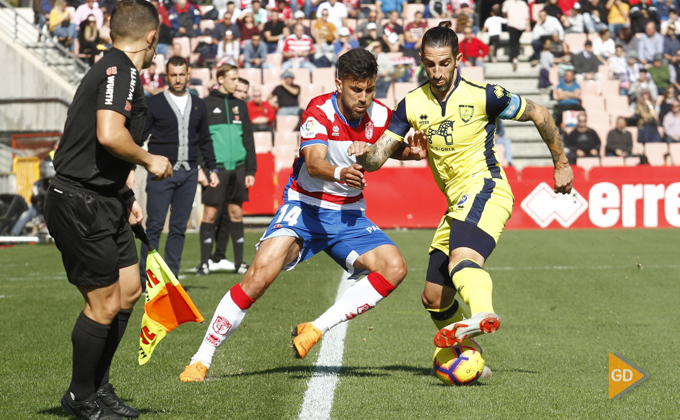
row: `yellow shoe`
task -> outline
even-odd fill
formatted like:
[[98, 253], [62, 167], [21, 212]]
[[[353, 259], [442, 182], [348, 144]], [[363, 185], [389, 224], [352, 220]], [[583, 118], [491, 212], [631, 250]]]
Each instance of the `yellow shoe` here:
[[304, 359], [312, 347], [318, 342], [322, 335], [322, 331], [313, 326], [311, 322], [307, 322], [299, 325], [293, 329], [292, 333], [295, 338], [293, 340], [293, 347], [296, 353], [296, 358]]
[[208, 369], [201, 361], [197, 361], [197, 362], [185, 367], [185, 369], [179, 377], [181, 381], [186, 382], [200, 382], [204, 381], [206, 373]]

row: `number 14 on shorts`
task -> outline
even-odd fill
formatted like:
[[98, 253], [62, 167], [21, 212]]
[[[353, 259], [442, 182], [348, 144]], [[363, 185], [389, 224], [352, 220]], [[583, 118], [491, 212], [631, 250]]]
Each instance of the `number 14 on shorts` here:
[[294, 226], [298, 223], [298, 219], [301, 213], [301, 208], [296, 206], [291, 206], [288, 204], [282, 206], [279, 212], [279, 216], [275, 223], [278, 224], [286, 222], [288, 226]]

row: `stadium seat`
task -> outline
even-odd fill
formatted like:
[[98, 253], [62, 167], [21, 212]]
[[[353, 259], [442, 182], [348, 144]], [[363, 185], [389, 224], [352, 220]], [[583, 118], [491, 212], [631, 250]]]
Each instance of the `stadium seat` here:
[[261, 87], [263, 100], [267, 100], [270, 95], [275, 88], [279, 85], [280, 85], [280, 82], [273, 82], [275, 83], [271, 83], [263, 84]]
[[288, 132], [297, 131], [300, 118], [297, 116], [276, 116], [276, 132]]
[[239, 76], [247, 80], [251, 83], [251, 87], [255, 85], [260, 86], [262, 83], [262, 69], [252, 68], [250, 69], [239, 69]]
[[628, 167], [629, 166], [636, 166], [640, 164], [640, 157], [636, 156], [631, 156], [633, 157], [625, 157], [624, 160], [624, 165]]
[[599, 167], [600, 165], [600, 158], [598, 157], [580, 157], [578, 158], [577, 159], [577, 166], [579, 166], [583, 168], [587, 171], [594, 167]]
[[311, 73], [309, 69], [299, 68], [295, 68], [287, 70], [290, 71], [295, 75], [295, 79], [294, 83], [301, 86], [302, 85], [311, 83]]
[[544, 2], [540, 4], [534, 2], [531, 8], [531, 22], [535, 22], [538, 20], [538, 16], [545, 6]]
[[669, 152], [667, 143], [646, 143], [644, 146], [644, 153], [647, 158], [650, 165], [655, 166], [665, 166], [665, 155]]
[[298, 148], [300, 144], [299, 139], [299, 133], [296, 129], [296, 131], [276, 131], [274, 135], [274, 146], [288, 146]]
[[596, 95], [592, 95], [582, 94], [581, 97], [581, 106], [585, 109], [587, 113], [601, 111], [605, 109], [604, 104], [604, 98], [600, 96]]
[[173, 45], [179, 45], [181, 53], [181, 56], [185, 58], [189, 58], [191, 53], [190, 43], [190, 39], [187, 37], [178, 37], [173, 39]]
[[480, 66], [467, 66], [463, 67], [459, 67], [461, 76], [465, 77], [473, 81], [483, 83], [485, 79], [484, 74], [484, 69]]
[[551, 85], [556, 86], [559, 84], [559, 67], [555, 65], [550, 68], [549, 73], [549, 78]]
[[313, 98], [322, 94], [331, 92], [331, 90], [326, 90], [325, 93], [321, 84], [308, 84], [300, 84], [301, 89], [299, 99], [300, 108], [305, 109], [309, 103]]
[[602, 80], [602, 95], [606, 98], [607, 102], [610, 99], [614, 99], [618, 98], [625, 99], [625, 97], [619, 95], [620, 80]]
[[581, 92], [582, 96], [597, 95], [599, 95], [599, 82], [592, 80], [585, 80], [579, 84], [581, 89]]
[[214, 8], [212, 5], [200, 5], [199, 7], [198, 5], [201, 14], [202, 16]]
[[502, 167], [504, 167], [508, 166], [508, 164], [505, 158], [505, 148], [503, 144], [496, 144], [495, 147], [499, 162], [500, 163]]
[[280, 68], [282, 63], [282, 54], [280, 53], [269, 53], [271, 54], [267, 54], [266, 63], [273, 65], [279, 71], [279, 75], [283, 72]]
[[196, 91], [198, 95], [199, 98], [203, 98], [207, 96], [209, 94], [208, 93], [207, 89], [200, 85], [194, 85], [190, 87], [197, 90]]
[[203, 34], [207, 34], [205, 33], [208, 32], [212, 33], [213, 30], [215, 26], [215, 22], [213, 20], [205, 19], [200, 21], [200, 25], [199, 26]]
[[197, 36], [199, 37], [190, 38], [190, 46], [191, 52], [195, 52], [196, 49], [201, 42], [208, 44], [212, 43], [212, 37], [208, 36]]
[[192, 68], [191, 75], [192, 78], [196, 78], [201, 80], [202, 82], [202, 86], [207, 89], [210, 79], [210, 69], [204, 68]]
[[[284, 71], [279, 66], [275, 68], [265, 69], [262, 70], [262, 79], [264, 84], [272, 83], [281, 84], [281, 76]], [[296, 79], [296, 84], [299, 84], [297, 80]]]
[[321, 85], [326, 93], [335, 90], [335, 84], [336, 74], [335, 69], [331, 68], [318, 68], [313, 70], [312, 71], [312, 83]]
[[404, 10], [404, 14], [407, 18], [409, 22], [414, 16], [417, 11], [424, 12], [425, 6], [424, 4], [406, 4], [406, 6]]
[[346, 22], [346, 27], [351, 30], [349, 31], [353, 34], [355, 32], [357, 25], [357, 19], [354, 19], [348, 18]]
[[266, 131], [264, 132], [255, 132], [253, 133], [256, 152], [257, 154], [263, 153], [267, 153], [271, 151], [273, 147], [272, 134]]
[[272, 152], [275, 158], [275, 171], [278, 172], [283, 169], [291, 168], [296, 157], [298, 152], [298, 148], [293, 146], [284, 144], [285, 145], [276, 145], [272, 148]]
[[418, 83], [414, 82], [406, 82], [402, 83], [392, 83], [394, 90], [394, 97], [397, 101], [401, 101], [408, 93], [418, 87]]
[[[411, 160], [406, 160], [402, 161], [402, 166], [406, 168], [424, 168], [428, 167], [428, 159], [424, 159], [419, 161]], [[391, 160], [393, 159], [389, 159], [387, 160]]]
[[606, 156], [601, 158], [600, 162], [602, 167], [620, 167], [625, 166], [625, 159], [624, 157], [614, 156]]
[[[603, 81], [609, 79], [609, 65], [607, 64], [602, 64], [598, 66], [598, 73], [600, 73]], [[592, 37], [599, 37], [599, 34], [594, 33], [590, 35], [594, 36]]]
[[672, 143], [670, 144], [669, 145], [669, 152], [673, 161], [674, 165], [680, 165], [680, 143]]
[[161, 54], [157, 54], [154, 60], [154, 62], [156, 65], [156, 71], [159, 73], [164, 74], [166, 73], [165, 56]]
[[628, 117], [632, 114], [628, 104], [628, 100], [626, 96], [613, 96], [607, 95], [605, 99], [606, 111], [612, 115], [613, 119], [613, 123], [615, 123], [615, 119], [620, 116]]
[[[582, 33], [569, 33], [564, 35], [564, 41], [569, 47], [571, 54], [577, 53], [583, 50], [585, 42], [587, 38], [586, 34]], [[534, 5], [535, 10], [536, 5]]]

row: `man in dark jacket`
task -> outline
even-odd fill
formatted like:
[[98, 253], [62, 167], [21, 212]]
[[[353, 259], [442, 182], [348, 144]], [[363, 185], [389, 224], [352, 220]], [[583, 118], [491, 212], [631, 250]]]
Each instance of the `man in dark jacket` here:
[[216, 76], [220, 87], [205, 99], [208, 115], [208, 121], [217, 163], [219, 183], [218, 188], [208, 188], [203, 190], [202, 201], [205, 206], [203, 220], [200, 229], [201, 253], [201, 263], [195, 274], [202, 275], [209, 273], [208, 262], [210, 258], [215, 236], [215, 222], [220, 204], [225, 204], [230, 218], [229, 230], [234, 249], [235, 272], [244, 275], [248, 267], [243, 261], [244, 237], [242, 203], [248, 200], [248, 188], [254, 185], [257, 163], [251, 124], [246, 103], [233, 96], [238, 84], [238, 68], [228, 64], [218, 68]]
[[[210, 172], [210, 187], [215, 188], [219, 183], [213, 147], [208, 126], [207, 110], [204, 101], [188, 92], [188, 65], [183, 57], [175, 56], [168, 61], [167, 68], [168, 89], [148, 99], [148, 107], [144, 138], [149, 140], [148, 147], [151, 153], [166, 156], [173, 166], [174, 176], [162, 181], [152, 182], [150, 173], [146, 183], [147, 199], [147, 232], [151, 243], [157, 250], [169, 206], [171, 209], [169, 230], [164, 253], [165, 260], [172, 272], [178, 277], [184, 243], [186, 227], [190, 216], [195, 195], [199, 168], [198, 162], [199, 148], [205, 165]], [[142, 245], [140, 267], [141, 278], [145, 279], [145, 264], [148, 251], [146, 246]]]
[[566, 137], [564, 145], [568, 148], [567, 157], [569, 160], [570, 164], [575, 164], [578, 157], [598, 157], [600, 154], [601, 141], [597, 133], [592, 129], [587, 126], [587, 117], [585, 112], [578, 114], [578, 126]]

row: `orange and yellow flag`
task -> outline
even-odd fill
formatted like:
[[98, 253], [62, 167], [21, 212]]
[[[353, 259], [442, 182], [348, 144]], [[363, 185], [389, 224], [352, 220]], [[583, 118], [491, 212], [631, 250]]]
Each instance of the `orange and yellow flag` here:
[[148, 240], [145, 233], [141, 234], [135, 229], [137, 236], [151, 248], [147, 258], [146, 272], [147, 276], [145, 304], [145, 312], [142, 319], [138, 362], [142, 365], [148, 362], [157, 344], [169, 332], [181, 324], [188, 322], [197, 322], [202, 323], [204, 319], [182, 286], [157, 251], [148, 245]]

